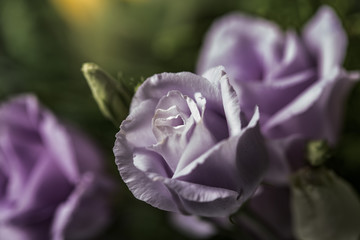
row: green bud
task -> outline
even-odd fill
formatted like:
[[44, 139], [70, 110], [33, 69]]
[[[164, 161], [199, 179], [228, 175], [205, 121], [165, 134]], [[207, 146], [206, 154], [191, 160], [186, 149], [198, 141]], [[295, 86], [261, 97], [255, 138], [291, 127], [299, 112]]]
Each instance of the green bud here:
[[323, 164], [330, 156], [330, 150], [328, 144], [323, 140], [313, 140], [315, 141], [310, 141], [307, 146], [307, 158], [309, 162], [312, 166], [319, 166]]
[[292, 177], [291, 185], [293, 222], [296, 237], [301, 240], [360, 240], [360, 203], [357, 194], [347, 182], [339, 177], [332, 171], [324, 168], [312, 169], [307, 168], [299, 171]]
[[118, 127], [120, 126], [122, 120], [126, 118], [131, 100], [131, 95], [122, 84], [118, 82], [105, 72], [101, 68], [95, 64], [91, 63], [84, 63], [82, 69], [82, 71], [88, 83], [94, 97], [103, 115], [109, 119]]

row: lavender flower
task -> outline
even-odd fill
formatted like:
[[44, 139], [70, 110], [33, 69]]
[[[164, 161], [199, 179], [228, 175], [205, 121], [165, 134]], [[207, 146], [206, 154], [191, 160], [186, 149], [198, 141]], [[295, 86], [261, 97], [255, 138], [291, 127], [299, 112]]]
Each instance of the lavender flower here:
[[60, 124], [52, 114], [41, 106], [34, 96], [24, 95], [13, 99], [0, 106], [0, 239], [24, 240], [59, 239], [88, 239], [99, 233], [109, 221], [109, 208], [107, 200], [110, 184], [108, 179], [104, 177], [101, 162], [101, 156], [96, 146], [75, 129]]
[[210, 217], [219, 216], [226, 216], [236, 211], [253, 193], [262, 179], [267, 166], [267, 156], [263, 140], [258, 127], [259, 114], [257, 109], [248, 123], [241, 115], [237, 96], [230, 83], [222, 67], [209, 70], [203, 77], [188, 72], [159, 74], [147, 79], [137, 91], [132, 101], [129, 117], [122, 123], [115, 143], [114, 152], [121, 176], [135, 197], [163, 210]]

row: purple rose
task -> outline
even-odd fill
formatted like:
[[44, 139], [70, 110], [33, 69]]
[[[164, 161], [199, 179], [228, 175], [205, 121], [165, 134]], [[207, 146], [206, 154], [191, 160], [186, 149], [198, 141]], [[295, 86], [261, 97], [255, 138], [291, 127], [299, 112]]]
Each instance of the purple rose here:
[[260, 123], [262, 132], [265, 136], [271, 139], [281, 139], [289, 137], [294, 137], [306, 140], [311, 139], [325, 139], [332, 145], [337, 141], [341, 124], [342, 111], [345, 98], [355, 79], [359, 79], [359, 73], [349, 73], [341, 68], [347, 45], [347, 37], [336, 15], [331, 8], [324, 6], [316, 14], [305, 27], [300, 37], [293, 31], [282, 33], [276, 25], [268, 21], [236, 13], [225, 16], [214, 23], [205, 39], [198, 64], [198, 72], [201, 73], [210, 68], [219, 65], [223, 65], [229, 75], [230, 81], [238, 95], [241, 108], [246, 116], [250, 116], [255, 105], [259, 106], [261, 117]]
[[0, 106], [0, 239], [24, 240], [53, 239], [88, 239], [99, 233], [109, 221], [109, 208], [107, 198], [111, 184], [108, 179], [104, 177], [101, 165], [101, 157], [95, 145], [76, 130], [60, 124], [52, 114], [41, 106], [34, 96], [25, 95], [13, 99]]
[[147, 79], [137, 91], [132, 101], [129, 116], [122, 123], [115, 143], [114, 152], [121, 176], [135, 197], [163, 210], [205, 216], [226, 216], [237, 210], [253, 193], [262, 179], [267, 166], [267, 156], [264, 144], [258, 126], [259, 115], [257, 109], [248, 124], [240, 111], [237, 95], [229, 83], [228, 78], [223, 69], [220, 67], [209, 71], [202, 77], [188, 72], [159, 74]]

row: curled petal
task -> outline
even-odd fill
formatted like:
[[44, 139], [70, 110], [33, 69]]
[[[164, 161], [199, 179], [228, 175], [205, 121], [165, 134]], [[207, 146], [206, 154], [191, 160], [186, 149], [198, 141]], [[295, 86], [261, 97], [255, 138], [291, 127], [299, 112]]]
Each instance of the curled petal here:
[[241, 113], [239, 100], [237, 95], [235, 91], [231, 85], [230, 86], [229, 80], [227, 77], [223, 77], [221, 83], [221, 88], [223, 99], [224, 109], [228, 126], [229, 130], [230, 136], [234, 136], [239, 134], [240, 133], [242, 128], [241, 123], [240, 115]]
[[347, 38], [346, 33], [343, 28], [341, 23], [336, 14], [331, 8], [327, 6], [322, 6], [318, 11], [314, 17], [310, 20], [304, 29], [303, 34], [304, 39], [307, 46], [313, 56], [317, 61], [320, 77], [322, 77], [330, 73], [334, 67], [341, 66], [346, 52], [347, 42]]
[[236, 211], [240, 207], [243, 202], [243, 198], [239, 198], [239, 193], [231, 190], [220, 188], [205, 186], [204, 185], [186, 182], [180, 180], [174, 179], [165, 178], [157, 176], [153, 176], [153, 180], [159, 182], [163, 182], [172, 194], [179, 207], [180, 211], [186, 214], [190, 213], [195, 215], [211, 217], [216, 216], [227, 216]]
[[135, 95], [132, 101], [131, 106], [130, 112], [135, 108], [143, 101], [151, 100], [157, 103], [162, 97], [167, 95], [169, 91], [175, 90], [179, 91], [185, 96], [193, 97], [196, 91], [193, 89], [201, 89], [202, 94], [207, 100], [209, 102], [216, 105], [221, 99], [221, 95], [217, 87], [205, 78], [199, 76], [188, 72], [183, 72], [179, 73], [164, 73], [155, 75], [148, 79], [140, 86]]
[[[263, 127], [264, 132], [270, 137], [275, 138], [285, 137], [291, 134], [302, 134], [305, 138], [314, 139], [327, 139], [331, 145], [335, 144], [338, 137], [341, 121], [340, 121], [343, 104], [348, 92], [358, 78], [359, 74], [348, 74], [338, 69], [334, 69], [331, 74], [324, 78], [314, 84], [295, 99], [279, 112], [272, 117]], [[311, 125], [307, 124], [302, 123], [311, 123]]]
[[[116, 140], [114, 148], [115, 160], [122, 178], [136, 198], [137, 198], [150, 204], [155, 207], [169, 211], [177, 211], [177, 208], [168, 189], [160, 182], [151, 181], [148, 176], [148, 174], [142, 170], [157, 169], [155, 172], [158, 174], [160, 169], [159, 168], [159, 161], [162, 160], [160, 156], [156, 157], [155, 153], [144, 157], [151, 158], [147, 160], [148, 165], [143, 168], [135, 166], [133, 159], [133, 153], [128, 143], [126, 132], [120, 131], [116, 136]], [[122, 123], [126, 129], [126, 121]]]

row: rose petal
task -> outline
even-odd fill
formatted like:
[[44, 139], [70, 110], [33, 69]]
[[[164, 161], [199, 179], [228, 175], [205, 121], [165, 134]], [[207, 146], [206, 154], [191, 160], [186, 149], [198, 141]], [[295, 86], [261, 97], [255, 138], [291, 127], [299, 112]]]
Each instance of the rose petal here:
[[[115, 161], [118, 167], [121, 177], [135, 197], [150, 204], [151, 205], [158, 208], [169, 211], [177, 211], [177, 208], [174, 202], [170, 193], [167, 189], [163, 184], [159, 182], [155, 182], [150, 180], [147, 173], [142, 171], [142, 170], [134, 165], [133, 158], [133, 154], [131, 148], [131, 143], [128, 142], [127, 137], [127, 132], [121, 130], [116, 136], [115, 145], [113, 150], [115, 155], [116, 160]], [[120, 128], [123, 129], [127, 129], [127, 122], [124, 120]], [[153, 158], [146, 162], [150, 163], [152, 160], [155, 164], [159, 159]], [[149, 154], [149, 158], [150, 157], [155, 155]]]
[[311, 56], [301, 40], [293, 31], [286, 32], [285, 40], [283, 56], [281, 61], [278, 66], [269, 72], [264, 78], [264, 82], [282, 81], [287, 80], [289, 75], [294, 75], [306, 70], [315, 69], [316, 65], [315, 60], [311, 58]]
[[304, 40], [310, 52], [317, 61], [320, 77], [323, 77], [329, 74], [335, 66], [336, 67], [341, 66], [346, 52], [347, 42], [347, 38], [346, 33], [343, 28], [341, 23], [336, 14], [329, 6], [324, 6], [319, 9], [315, 15], [307, 24], [304, 29], [303, 34]]
[[17, 226], [9, 224], [6, 224], [0, 223], [0, 239], [4, 239], [4, 240], [8, 239], [15, 240], [48, 240], [49, 238], [48, 227], [49, 229], [50, 222], [44, 222], [46, 223], [32, 225], [28, 226]]
[[280, 47], [283, 45], [282, 34], [276, 25], [264, 20], [239, 14], [231, 14], [220, 19], [215, 22], [205, 37], [206, 41], [201, 51], [199, 60], [198, 61], [197, 72], [201, 74], [210, 68], [220, 65], [225, 66], [230, 78], [239, 81], [259, 80], [276, 66], [280, 60], [281, 56], [281, 52]]
[[191, 214], [208, 217], [221, 216], [225, 217], [236, 211], [240, 207], [243, 202], [243, 198], [239, 197], [239, 193], [231, 190], [220, 188], [205, 186], [204, 185], [187, 182], [182, 181], [175, 179], [164, 178], [155, 174], [150, 177], [156, 182], [160, 182], [164, 183], [171, 193], [174, 199], [177, 203], [179, 209], [181, 213], [187, 214]]
[[221, 98], [221, 94], [216, 86], [206, 79], [197, 75], [187, 72], [182, 72], [180, 73], [164, 73], [155, 75], [145, 81], [138, 89], [132, 101], [130, 113], [138, 106], [141, 102], [150, 100], [156, 102], [158, 102], [160, 98], [166, 95], [169, 91], [174, 90], [181, 92], [184, 96], [193, 97], [195, 93], [194, 89], [198, 89], [201, 90], [201, 94], [206, 98], [208, 104], [213, 105], [217, 105], [217, 104]]
[[272, 115], [279, 111], [297, 96], [303, 92], [311, 84], [316, 80], [316, 72], [310, 69], [287, 77], [286, 79], [279, 79], [276, 81], [268, 83], [251, 82], [247, 83], [241, 83], [233, 85], [239, 97], [242, 111], [246, 112], [247, 118], [251, 114], [255, 105], [258, 105], [261, 111], [261, 125], [264, 125]]
[[80, 174], [76, 161], [74, 152], [73, 147], [70, 143], [70, 138], [65, 127], [61, 125], [52, 117], [50, 118], [45, 118], [40, 127], [40, 131], [42, 136], [44, 147], [53, 153], [54, 159], [56, 159], [57, 163], [68, 179], [74, 183], [79, 180]]
[[223, 102], [226, 119], [229, 130], [230, 136], [235, 136], [239, 134], [240, 134], [242, 128], [241, 124], [240, 111], [241, 113], [240, 106], [240, 105], [238, 97], [235, 91], [231, 85], [230, 86], [229, 79], [225, 76], [223, 76], [221, 80], [221, 90], [223, 98]]
[[239, 193], [239, 195], [243, 195], [244, 199], [248, 198], [255, 190], [257, 186], [262, 179], [267, 167], [267, 154], [264, 148], [258, 147], [262, 141], [257, 124], [257, 127], [247, 128], [240, 135], [232, 137], [221, 142], [204, 154], [195, 160], [175, 176], [173, 177], [179, 180], [195, 183], [203, 185], [233, 190]]
[[215, 235], [217, 231], [215, 226], [208, 222], [204, 220], [202, 220], [198, 217], [196, 216], [192, 216], [175, 213], [170, 214], [170, 220], [173, 224], [175, 228], [176, 228], [186, 235], [193, 238], [208, 238], [211, 236]]
[[119, 130], [127, 133], [126, 138], [130, 145], [133, 146], [143, 147], [150, 146], [156, 143], [156, 139], [152, 131], [152, 125], [151, 127], [152, 122], [151, 120], [153, 116], [155, 111], [156, 103], [150, 100], [148, 100], [141, 103], [137, 107], [132, 110], [130, 114], [123, 122]]
[[105, 178], [98, 178], [90, 172], [88, 172], [82, 176], [82, 178], [76, 187], [76, 188], [65, 202], [60, 205], [56, 211], [51, 231], [52, 239], [54, 240], [71, 239], [86, 239], [93, 238], [99, 234], [110, 221], [110, 214], [107, 200], [105, 196], [107, 196], [110, 187], [109, 182], [105, 182]]
[[[328, 140], [330, 144], [335, 144], [339, 132], [341, 113], [343, 107], [344, 101], [348, 92], [355, 82], [354, 79], [358, 78], [357, 73], [351, 76], [343, 72], [338, 69], [334, 69], [331, 74], [317, 82], [295, 99], [267, 122], [263, 128], [264, 131], [267, 136], [274, 138], [286, 137], [290, 134], [299, 134], [305, 138], [316, 139], [324, 139]], [[311, 125], [305, 124], [303, 123], [311, 123]]]
[[208, 69], [202, 75], [203, 77], [207, 79], [213, 84], [219, 87], [220, 87], [221, 80], [219, 82], [219, 79], [223, 79], [222, 78], [225, 74], [226, 76], [225, 68], [222, 66], [215, 66], [215, 67]]
[[[67, 196], [72, 189], [72, 186], [59, 169], [51, 155], [43, 154], [42, 157], [34, 168], [22, 193], [17, 195], [16, 204], [16, 209], [9, 208], [3, 211], [9, 214], [7, 217], [7, 221], [11, 221], [18, 224], [32, 224], [50, 219], [54, 210], [59, 203], [65, 200]], [[17, 197], [21, 195], [21, 198]]]
[[180, 172], [190, 164], [197, 158], [210, 149], [216, 144], [216, 142], [212, 134], [211, 133], [204, 124], [205, 123], [201, 122], [195, 125], [195, 127], [189, 142], [184, 150], [178, 163], [173, 177], [176, 178]]

